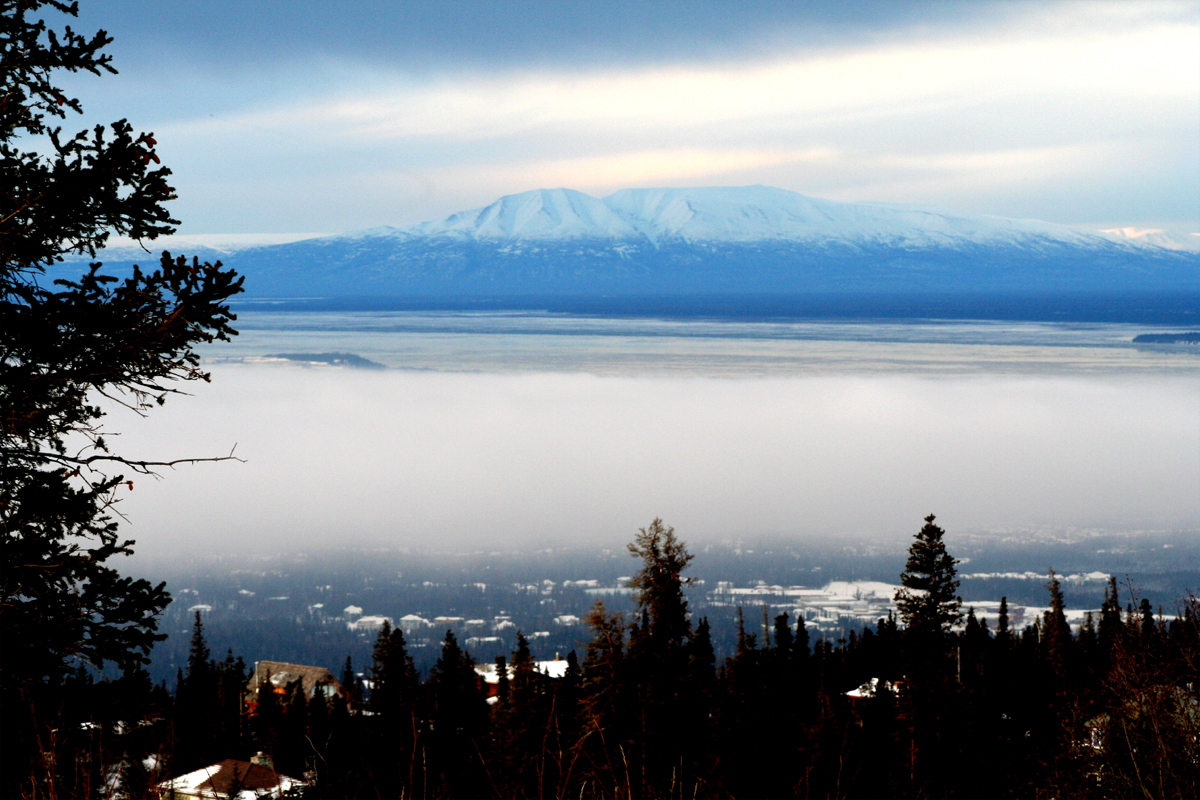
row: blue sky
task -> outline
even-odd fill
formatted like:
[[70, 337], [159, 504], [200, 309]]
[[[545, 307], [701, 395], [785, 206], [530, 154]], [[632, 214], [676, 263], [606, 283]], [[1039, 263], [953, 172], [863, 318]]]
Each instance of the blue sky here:
[[906, 202], [1094, 227], [1136, 226], [1200, 232], [1200, 4], [1160, 2], [847, 3], [445, 2], [225, 2], [177, 3], [83, 0], [78, 29], [106, 28], [114, 37], [115, 77], [70, 76], [63, 84], [84, 102], [86, 124], [127, 117], [137, 129], [154, 131], [181, 197], [172, 206], [185, 234], [332, 232], [434, 219], [527, 189], [564, 186], [601, 196], [624, 187], [767, 184], [831, 199]]

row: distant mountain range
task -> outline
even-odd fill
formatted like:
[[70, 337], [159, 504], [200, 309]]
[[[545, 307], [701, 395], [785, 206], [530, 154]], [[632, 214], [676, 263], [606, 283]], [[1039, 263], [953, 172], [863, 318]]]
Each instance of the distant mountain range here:
[[[489, 206], [405, 228], [381, 227], [348, 234], [221, 252], [200, 248], [190, 254], [221, 259], [246, 275], [248, 297], [420, 297], [822, 295], [1083, 294], [1141, 292], [1200, 296], [1200, 253], [1176, 250], [1118, 232], [1089, 232], [1045, 222], [966, 214], [915, 205], [834, 202], [765, 186], [622, 190], [601, 200], [571, 189], [537, 190], [500, 198]], [[137, 255], [111, 249], [104, 257], [114, 267]]]

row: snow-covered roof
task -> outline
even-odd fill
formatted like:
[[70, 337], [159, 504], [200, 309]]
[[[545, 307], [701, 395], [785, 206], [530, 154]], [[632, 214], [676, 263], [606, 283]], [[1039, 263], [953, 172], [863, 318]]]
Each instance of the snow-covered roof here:
[[[280, 774], [264, 766], [234, 759], [227, 759], [218, 763], [177, 777], [159, 784], [157, 788], [161, 795], [182, 798], [202, 798], [206, 800], [226, 800], [231, 797], [241, 800], [257, 800], [263, 798], [281, 798], [284, 794], [307, 784], [303, 781]], [[235, 795], [229, 794], [236, 784], [243, 788]]]
[[392, 625], [391, 618], [384, 616], [362, 616], [355, 620], [347, 623], [348, 629], [363, 631], [378, 630], [382, 628], [385, 622], [390, 626]]
[[312, 696], [317, 690], [327, 697], [345, 691], [340, 683], [327, 668], [270, 661], [261, 661], [256, 664], [255, 671], [245, 689], [252, 700], [260, 688], [269, 685], [281, 690], [298, 681], [305, 696]]
[[[552, 678], [559, 679], [565, 677], [568, 665], [567, 661], [562, 658], [549, 661], [540, 661], [534, 662], [534, 671]], [[499, 676], [495, 664], [477, 664], [474, 668], [475, 672], [488, 684], [494, 684], [499, 682]], [[510, 680], [515, 674], [513, 665], [509, 663], [505, 669]]]
[[[878, 693], [880, 689], [880, 682], [878, 678], [871, 678], [865, 683], [853, 690], [844, 693], [853, 699], [867, 699], [874, 698]], [[894, 687], [892, 683], [884, 680], [882, 688], [889, 692], [894, 692]]]

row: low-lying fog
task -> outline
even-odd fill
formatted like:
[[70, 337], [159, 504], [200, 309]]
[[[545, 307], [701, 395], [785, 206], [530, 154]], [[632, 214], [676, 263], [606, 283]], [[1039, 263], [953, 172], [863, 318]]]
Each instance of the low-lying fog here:
[[577, 373], [448, 373], [393, 370], [377, 372], [247, 364], [216, 365], [212, 385], [192, 385], [195, 397], [173, 398], [143, 421], [118, 411], [108, 418], [118, 453], [158, 459], [224, 454], [235, 444], [245, 463], [201, 464], [163, 471], [163, 481], [137, 477], [119, 505], [139, 552], [152, 557], [358, 545], [497, 549], [582, 542], [621, 545], [658, 515], [690, 543], [763, 535], [908, 538], [931, 512], [952, 532], [1050, 526], [1125, 529], [1200, 529], [1200, 393], [1194, 376], [957, 377], [859, 376], [764, 378], [599, 377]]

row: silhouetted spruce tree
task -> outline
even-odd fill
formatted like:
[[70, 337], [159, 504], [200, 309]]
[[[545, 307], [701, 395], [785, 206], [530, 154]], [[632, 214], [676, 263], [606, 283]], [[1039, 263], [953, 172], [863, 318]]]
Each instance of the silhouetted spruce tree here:
[[431, 744], [429, 751], [441, 791], [452, 797], [480, 797], [494, 794], [495, 790], [486, 770], [482, 755], [487, 735], [487, 705], [481, 691], [473, 660], [468, 653], [462, 650], [453, 631], [448, 629], [442, 645], [441, 653], [431, 673], [428, 688], [431, 704]]
[[370, 760], [378, 766], [374, 778], [381, 794], [399, 796], [413, 793], [416, 767], [419, 762], [420, 732], [416, 708], [418, 685], [418, 677], [402, 631], [392, 627], [386, 618], [376, 638], [370, 670], [371, 684], [368, 704], [373, 715], [368, 719]]
[[1002, 596], [1000, 602], [997, 624], [996, 641], [1000, 649], [1007, 649], [1011, 641], [1010, 622], [1006, 596]]
[[360, 680], [354, 670], [352, 657], [348, 655], [344, 664], [340, 681], [348, 697], [348, 702], [350, 706], [356, 706], [362, 703], [361, 685]]
[[[542, 786], [552, 754], [547, 737], [552, 728], [544, 680], [535, 671], [535, 664], [526, 637], [518, 629], [515, 648], [505, 672], [511, 671], [511, 680], [507, 681], [507, 702], [503, 705], [497, 703], [492, 717], [499, 729], [495, 730], [496, 752], [495, 761], [503, 778], [504, 792], [507, 796], [542, 796], [548, 787], [551, 793], [557, 781], [549, 780], [549, 787]], [[501, 660], [497, 660], [497, 670], [501, 665]]]
[[298, 679], [287, 684], [281, 697], [281, 721], [276, 731], [275, 750], [271, 754], [275, 768], [285, 774], [296, 776], [304, 774], [312, 752], [311, 746], [307, 740], [309, 713], [309, 702], [303, 688], [302, 680]]
[[609, 614], [602, 600], [596, 600], [585, 619], [591, 633], [582, 667], [579, 738], [577, 746], [578, 785], [583, 796], [612, 796], [622, 791], [631, 779], [623, 754], [634, 709], [626, 683], [625, 667], [626, 627], [624, 615], [618, 612]]
[[201, 613], [198, 609], [195, 614], [186, 671], [178, 687], [174, 717], [175, 741], [172, 757], [172, 769], [180, 774], [221, 759], [216, 752], [218, 689], [216, 672], [204, 635]]
[[582, 670], [575, 651], [571, 649], [566, 656], [566, 668], [563, 678], [553, 685], [552, 707], [554, 714], [554, 727], [548, 739], [548, 748], [554, 761], [553, 776], [556, 783], [551, 794], [557, 797], [567, 796], [573, 788], [577, 792], [579, 787], [577, 767], [581, 724], [580, 707], [582, 699]]
[[635, 541], [628, 546], [630, 553], [641, 560], [641, 567], [629, 583], [639, 610], [649, 615], [649, 632], [656, 653], [664, 658], [677, 653], [690, 630], [684, 588], [690, 580], [681, 575], [694, 558], [685, 544], [675, 536], [674, 529], [664, 525], [661, 519], [656, 518], [648, 528], [640, 529]]
[[906, 630], [926, 641], [944, 644], [947, 634], [962, 619], [961, 598], [957, 596], [959, 582], [956, 576], [956, 561], [947, 551], [943, 539], [945, 531], [934, 523], [935, 515], [929, 515], [910, 547], [905, 569], [901, 574], [902, 588], [895, 594], [895, 601]]
[[1050, 608], [1045, 612], [1042, 624], [1042, 633], [1046, 660], [1054, 680], [1056, 692], [1064, 693], [1069, 681], [1072, 656], [1071, 652], [1072, 644], [1071, 632], [1065, 616], [1064, 601], [1061, 584], [1053, 569], [1049, 569], [1050, 581], [1045, 585], [1050, 595]]
[[1085, 769], [1079, 757], [1079, 748], [1075, 746], [1086, 734], [1087, 701], [1078, 694], [1082, 687], [1077, 678], [1077, 663], [1074, 640], [1066, 618], [1061, 583], [1052, 568], [1046, 588], [1050, 596], [1050, 607], [1043, 615], [1041, 622], [1041, 658], [1040, 673], [1045, 677], [1037, 695], [1042, 707], [1037, 710], [1040, 718], [1039, 730], [1032, 738], [1037, 740], [1038, 753], [1042, 766], [1042, 780], [1052, 793], [1061, 796], [1071, 796], [1086, 791]]
[[1097, 666], [1100, 660], [1099, 653], [1098, 638], [1095, 617], [1092, 611], [1087, 611], [1076, 639], [1076, 647], [1079, 666], [1079, 673], [1077, 678], [1088, 693], [1094, 697], [1094, 693], [1099, 689], [1098, 682], [1101, 676], [1098, 671]]
[[962, 619], [961, 599], [957, 594], [956, 560], [946, 550], [943, 529], [934, 524], [935, 516], [930, 514], [911, 545], [895, 600], [905, 628], [903, 638], [905, 673], [905, 689], [900, 698], [902, 709], [909, 721], [908, 746], [912, 754], [908, 792], [940, 795], [947, 791], [947, 764], [957, 763], [959, 740], [953, 732], [961, 727], [956, 696], [958, 692], [951, 630]]
[[509, 690], [511, 703], [518, 716], [530, 717], [540, 686], [536, 683], [535, 666], [528, 642], [522, 631], [518, 630], [516, 638], [516, 648], [512, 654], [512, 676]]
[[687, 675], [694, 692], [700, 699], [696, 707], [705, 710], [703, 715], [707, 716], [707, 708], [712, 704], [715, 687], [715, 656], [711, 636], [711, 629], [708, 619], [705, 617], [700, 619], [690, 635], [686, 646], [687, 656]]
[[77, 3], [40, 0], [5, 0], [0, 3], [0, 307], [0, 637], [0, 702], [4, 717], [4, 745], [0, 750], [0, 797], [64, 796], [69, 790], [55, 771], [73, 768], [75, 755], [47, 732], [75, 725], [64, 710], [64, 683], [81, 663], [97, 669], [114, 662], [119, 670], [146, 663], [152, 646], [166, 636], [157, 632], [160, 615], [170, 601], [164, 585], [122, 576], [112, 564], [131, 553], [134, 542], [122, 538], [112, 508], [134, 485], [122, 472], [146, 474], [159, 466], [122, 454], [101, 428], [104, 395], [144, 413], [179, 390], [175, 381], [207, 380], [194, 349], [197, 344], [234, 335], [227, 300], [242, 289], [233, 272], [164, 255], [155, 267], [118, 281], [96, 263], [73, 274], [46, 274], [68, 254], [94, 258], [112, 233], [147, 242], [175, 230], [165, 204], [175, 197], [151, 134], [137, 134], [125, 119], [72, 134], [56, 124], [83, 107], [61, 84], [67, 73], [115, 74], [107, 48], [113, 39], [103, 30], [85, 36], [65, 23], [78, 14]]
[[1106, 671], [1113, 655], [1124, 634], [1121, 616], [1121, 608], [1116, 577], [1111, 575], [1106, 586], [1104, 600], [1101, 607], [1098, 631], [1098, 644], [1103, 660], [1102, 670]]
[[687, 709], [700, 700], [690, 694], [690, 685], [686, 680], [688, 664], [685, 643], [692, 632], [684, 588], [690, 580], [681, 575], [694, 558], [672, 529], [656, 517], [648, 527], [641, 529], [628, 549], [642, 564], [630, 581], [641, 622], [630, 630], [629, 652], [630, 674], [634, 681], [638, 703], [639, 729], [632, 755], [643, 785], [634, 784], [635, 793], [657, 793], [673, 784], [691, 786], [697, 779], [697, 764], [692, 758], [691, 732], [684, 724]]
[[500, 655], [495, 657], [494, 664], [497, 673], [496, 708], [500, 711], [507, 713], [507, 708], [510, 697], [510, 687], [508, 663], [507, 657]]
[[243, 658], [239, 655], [235, 658], [231, 649], [227, 649], [226, 659], [219, 664], [213, 664], [216, 668], [217, 697], [216, 701], [217, 715], [216, 734], [218, 746], [224, 753], [240, 753], [248, 748], [247, 733], [244, 726], [243, 703], [245, 689], [250, 676]]
[[386, 618], [377, 636], [372, 658], [370, 704], [371, 709], [382, 716], [391, 717], [396, 726], [411, 727], [411, 721], [407, 718], [414, 702], [418, 679], [413, 661], [407, 650], [407, 646], [402, 629], [393, 629]]

